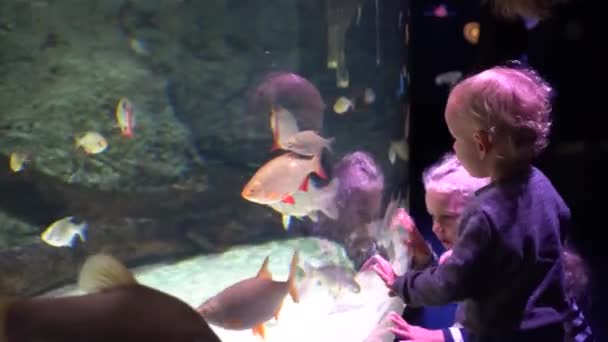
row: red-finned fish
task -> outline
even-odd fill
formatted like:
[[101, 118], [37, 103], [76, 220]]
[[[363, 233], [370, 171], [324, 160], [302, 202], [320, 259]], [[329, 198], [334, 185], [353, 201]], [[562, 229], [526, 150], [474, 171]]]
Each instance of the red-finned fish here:
[[110, 256], [99, 254], [88, 258], [84, 264], [79, 276], [78, 286], [87, 294], [63, 297], [40, 297], [27, 299], [5, 298], [0, 299], [0, 341], [10, 342], [37, 341], [54, 342], [67, 341], [107, 342], [112, 341], [147, 342], [156, 341], [189, 342], [221, 342], [217, 336], [201, 316], [188, 304], [172, 296], [137, 283], [132, 273], [122, 264]]
[[319, 211], [333, 220], [338, 220], [339, 212], [335, 199], [339, 183], [338, 179], [334, 178], [329, 184], [323, 187], [318, 187], [313, 184], [309, 184], [309, 192], [299, 191], [292, 194], [294, 200], [293, 204], [282, 202], [267, 204], [276, 211], [282, 214], [282, 225], [288, 231], [292, 216], [301, 219], [308, 216], [314, 222], [318, 222], [318, 215]]
[[315, 132], [311, 130], [307, 130], [298, 133], [290, 137], [281, 148], [303, 156], [317, 156], [320, 158], [323, 150], [327, 149], [331, 152], [331, 145], [335, 139], [333, 138], [326, 139], [320, 136]]
[[260, 167], [245, 186], [242, 191], [241, 196], [245, 199], [252, 202], [262, 204], [269, 204], [282, 201], [286, 203], [295, 203], [292, 194], [299, 190], [308, 192], [309, 176], [313, 172], [326, 179], [327, 177], [321, 165], [320, 158], [315, 156], [311, 157], [303, 157], [291, 152], [288, 152], [272, 159]]
[[274, 151], [278, 149], [282, 149], [287, 140], [299, 132], [297, 121], [293, 114], [284, 108], [279, 106], [272, 106], [270, 120], [270, 124], [273, 135], [273, 144], [270, 151]]
[[122, 97], [119, 101], [116, 108], [115, 114], [118, 128], [120, 128], [122, 135], [129, 138], [132, 138], [134, 134], [135, 122], [135, 113], [133, 104], [126, 98]]
[[226, 329], [237, 330], [252, 329], [254, 334], [265, 339], [265, 332], [264, 323], [272, 318], [278, 319], [283, 302], [288, 293], [295, 303], [299, 303], [299, 295], [295, 285], [297, 267], [299, 262], [298, 250], [296, 250], [292, 257], [288, 279], [284, 281], [275, 281], [267, 268], [270, 257], [266, 257], [259, 271], [256, 276], [238, 282], [228, 287], [199, 306], [197, 310], [205, 320], [211, 324], [217, 325]]

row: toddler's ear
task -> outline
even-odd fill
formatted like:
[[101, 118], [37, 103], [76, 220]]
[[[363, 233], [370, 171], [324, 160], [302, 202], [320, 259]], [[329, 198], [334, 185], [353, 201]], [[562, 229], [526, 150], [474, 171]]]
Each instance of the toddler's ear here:
[[475, 145], [477, 150], [477, 152], [481, 160], [485, 159], [485, 158], [489, 152], [490, 149], [492, 144], [491, 143], [489, 134], [486, 131], [480, 130], [475, 133], [473, 137], [475, 141]]

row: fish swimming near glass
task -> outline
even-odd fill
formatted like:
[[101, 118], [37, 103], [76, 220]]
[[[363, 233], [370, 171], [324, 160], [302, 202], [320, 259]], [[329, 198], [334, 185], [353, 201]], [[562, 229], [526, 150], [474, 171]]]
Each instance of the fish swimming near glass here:
[[82, 148], [86, 154], [90, 155], [97, 154], [104, 152], [108, 147], [108, 143], [105, 137], [99, 133], [94, 131], [88, 131], [83, 134], [74, 138], [75, 149]]
[[292, 217], [299, 219], [306, 217], [310, 218], [314, 222], [318, 222], [318, 218], [319, 212], [332, 219], [337, 220], [339, 216], [339, 210], [336, 203], [336, 196], [339, 185], [339, 180], [335, 177], [329, 184], [323, 187], [319, 187], [311, 182], [308, 187], [308, 191], [297, 191], [292, 194], [293, 203], [288, 203], [283, 201], [272, 203], [267, 205], [282, 215], [282, 225], [288, 231]]
[[272, 159], [260, 167], [243, 188], [241, 195], [245, 200], [260, 204], [270, 204], [280, 202], [291, 203], [295, 203], [292, 194], [299, 190], [304, 191], [308, 191], [309, 178], [311, 173], [315, 173], [322, 178], [327, 178], [321, 163], [320, 157], [303, 157], [291, 152], [288, 152]]
[[324, 138], [312, 130], [306, 130], [298, 133], [290, 137], [283, 146], [280, 146], [281, 149], [287, 150], [303, 156], [316, 157], [320, 158], [324, 148], [331, 152], [331, 145], [335, 139], [333, 138]]
[[74, 247], [76, 237], [79, 237], [81, 242], [86, 242], [86, 232], [88, 226], [86, 222], [77, 223], [73, 222], [74, 216], [69, 216], [54, 222], [45, 229], [41, 236], [42, 240], [49, 245], [56, 247]]
[[309, 263], [304, 262], [302, 270], [305, 276], [305, 283], [310, 281], [319, 283], [330, 291], [335, 297], [339, 296], [343, 289], [347, 290], [353, 293], [358, 293], [361, 291], [361, 287], [355, 278], [356, 274], [353, 270], [346, 267], [334, 264], [329, 264], [316, 267]]
[[124, 97], [119, 100], [115, 111], [116, 125], [121, 131], [121, 135], [131, 139], [134, 136], [135, 122], [135, 111], [134, 106], [130, 100]]
[[266, 257], [259, 271], [256, 276], [238, 282], [228, 287], [199, 306], [197, 310], [207, 322], [227, 329], [236, 330], [252, 329], [254, 334], [265, 339], [265, 332], [264, 323], [272, 318], [278, 319], [282, 304], [288, 293], [295, 303], [299, 303], [299, 295], [295, 285], [297, 267], [299, 260], [299, 254], [296, 250], [292, 257], [288, 279], [284, 281], [274, 281], [268, 267], [269, 257]]
[[24, 169], [24, 165], [30, 160], [27, 154], [18, 152], [13, 152], [10, 154], [9, 163], [10, 169], [14, 172], [20, 172]]
[[139, 284], [131, 272], [117, 260], [109, 255], [98, 254], [87, 258], [79, 275], [78, 286], [87, 294], [62, 297], [38, 297], [25, 299], [4, 297], [0, 298], [0, 341], [7, 342], [40, 341], [49, 342], [72, 341], [103, 342], [113, 341], [118, 342], [217, 342], [221, 341], [201, 316], [186, 303], [172, 296], [152, 288]]

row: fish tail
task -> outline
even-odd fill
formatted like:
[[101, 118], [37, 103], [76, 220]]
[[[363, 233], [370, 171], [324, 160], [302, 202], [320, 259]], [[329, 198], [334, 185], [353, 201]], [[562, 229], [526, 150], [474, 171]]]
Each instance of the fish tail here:
[[8, 296], [0, 296], [0, 342], [7, 342], [8, 340], [6, 325], [7, 319], [7, 314], [11, 306], [15, 299]]
[[82, 242], [85, 242], [87, 238], [87, 230], [88, 226], [87, 223], [82, 223], [78, 228], [76, 232]]
[[120, 286], [135, 285], [137, 282], [134, 276], [123, 264], [113, 257], [105, 254], [97, 254], [87, 258], [80, 272], [78, 280], [78, 287], [82, 290], [88, 293], [97, 292]]
[[276, 135], [273, 139], [273, 143], [271, 147], [270, 152], [274, 152], [274, 151], [282, 149], [278, 141], [278, 137]]
[[336, 203], [336, 196], [339, 186], [339, 178], [334, 178], [328, 185], [321, 189], [321, 193], [319, 199], [320, 206], [319, 210], [320, 210], [328, 217], [334, 220], [337, 220], [339, 216], [339, 210]]
[[290, 270], [288, 280], [287, 279], [288, 285], [289, 293], [295, 303], [299, 303], [299, 294], [296, 285], [296, 277], [298, 268], [299, 260], [299, 254], [298, 250], [295, 250], [292, 259], [290, 266]]
[[305, 274], [309, 276], [313, 274], [314, 272], [314, 266], [308, 262], [304, 260], [302, 269]]
[[322, 165], [322, 162], [321, 155], [315, 155], [312, 159], [312, 160], [314, 171], [320, 178], [324, 179], [328, 179], [328, 177]]
[[280, 137], [279, 126], [277, 120], [278, 120], [276, 115], [275, 108], [274, 106], [271, 106], [270, 124], [273, 137], [273, 143], [270, 150], [272, 152], [281, 149], [280, 142], [279, 144]]
[[335, 137], [331, 137], [326, 140], [326, 143], [324, 147], [330, 152], [333, 152], [332, 147], [332, 145], [335, 141]]

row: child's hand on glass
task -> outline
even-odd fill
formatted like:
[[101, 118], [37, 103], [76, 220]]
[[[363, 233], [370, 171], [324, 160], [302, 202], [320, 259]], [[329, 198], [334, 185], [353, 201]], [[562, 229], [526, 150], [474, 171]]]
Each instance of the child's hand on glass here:
[[424, 265], [428, 263], [432, 257], [432, 252], [411, 217], [404, 208], [398, 208], [391, 221], [390, 229], [393, 230], [400, 226], [407, 231], [407, 236], [403, 242], [408, 246], [410, 255], [412, 256], [414, 265]]
[[[369, 259], [363, 264], [361, 268], [361, 272], [367, 271], [371, 267], [385, 283], [388, 288], [391, 289], [397, 277], [393, 268], [391, 264], [385, 259], [381, 255], [376, 254]], [[390, 297], [396, 295], [390, 291], [389, 293]]]
[[452, 254], [452, 249], [448, 249], [450, 250], [445, 251], [440, 257], [438, 261], [439, 264], [443, 264]]
[[427, 329], [407, 323], [401, 316], [394, 312], [390, 312], [388, 317], [392, 324], [391, 330], [395, 336], [400, 342], [407, 341], [430, 342], [444, 342], [445, 339], [441, 330], [431, 330]]

